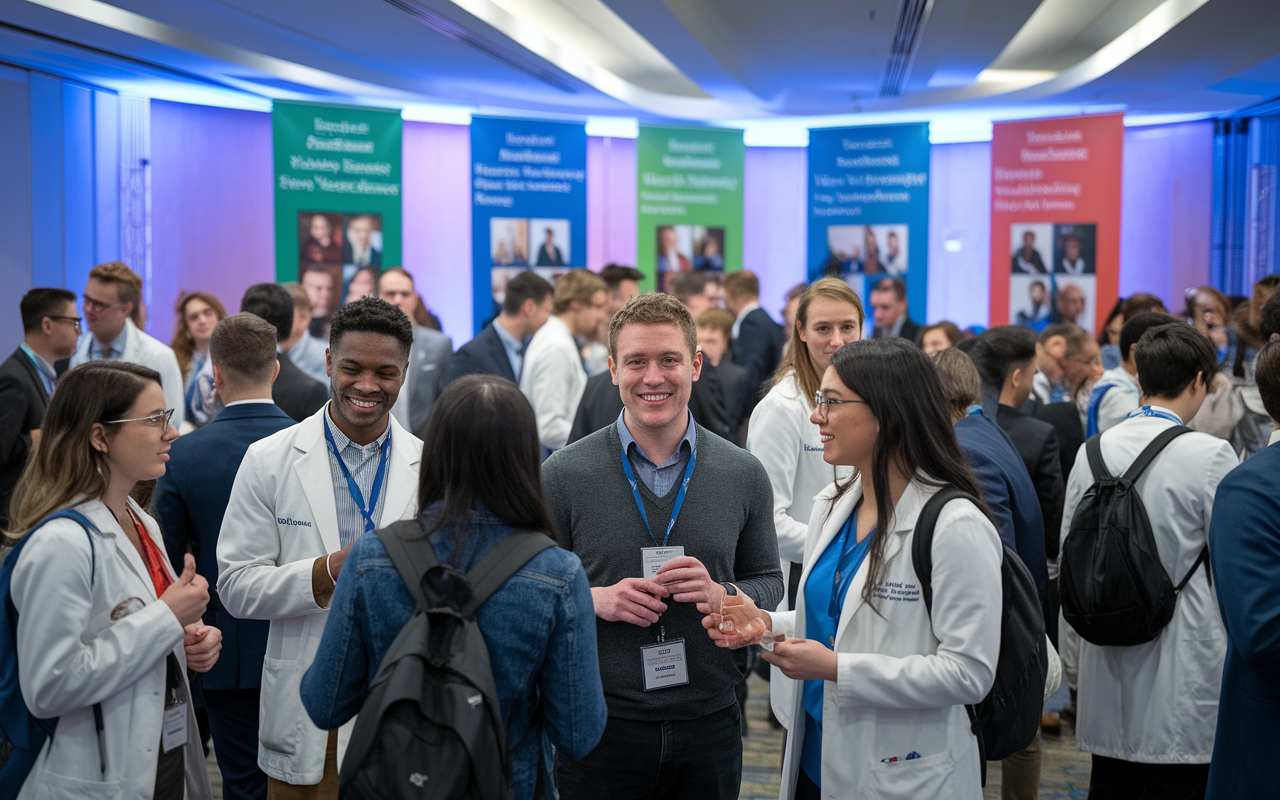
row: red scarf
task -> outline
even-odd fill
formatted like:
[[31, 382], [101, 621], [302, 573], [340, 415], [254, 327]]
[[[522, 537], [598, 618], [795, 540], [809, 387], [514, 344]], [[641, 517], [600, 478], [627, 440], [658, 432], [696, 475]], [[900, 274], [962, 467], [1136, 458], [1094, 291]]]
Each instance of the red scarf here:
[[137, 516], [130, 510], [130, 514], [133, 520], [142, 548], [143, 560], [156, 593], [158, 599], [174, 581], [165, 568], [165, 557], [151, 538], [145, 527]]

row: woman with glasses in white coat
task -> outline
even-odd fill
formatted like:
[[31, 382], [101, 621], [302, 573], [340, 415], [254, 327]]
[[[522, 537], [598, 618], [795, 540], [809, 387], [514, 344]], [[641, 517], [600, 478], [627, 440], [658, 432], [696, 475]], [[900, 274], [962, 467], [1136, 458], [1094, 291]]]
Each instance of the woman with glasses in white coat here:
[[764, 658], [804, 686], [793, 698], [783, 771], [781, 798], [982, 798], [979, 752], [964, 705], [980, 702], [992, 688], [1000, 640], [1002, 542], [981, 501], [953, 500], [941, 509], [933, 542], [932, 619], [925, 607], [911, 557], [913, 529], [924, 503], [943, 486], [954, 486], [980, 498], [978, 486], [956, 441], [937, 373], [924, 352], [904, 339], [854, 341], [837, 351], [823, 377], [812, 418], [820, 431], [827, 463], [855, 467], [856, 477], [832, 484], [820, 494], [808, 528], [797, 610], [769, 614], [753, 608], [746, 597], [732, 615], [731, 633], [721, 633], [719, 615], [708, 616], [703, 624], [720, 646], [741, 646], [759, 638], [761, 629], [782, 638]]
[[[782, 608], [794, 608], [795, 592], [800, 577], [808, 523], [816, 495], [834, 480], [847, 479], [853, 471], [850, 467], [825, 463], [817, 425], [810, 420], [821, 378], [835, 352], [847, 342], [860, 340], [865, 314], [861, 301], [849, 285], [839, 279], [823, 278], [810, 285], [798, 301], [790, 339], [792, 343], [771, 380], [769, 390], [753, 411], [748, 429], [747, 449], [760, 460], [768, 475], [773, 492], [773, 517], [778, 540], [778, 549], [787, 592]], [[789, 726], [791, 682], [780, 678], [770, 681], [771, 702], [775, 716], [784, 726]]]
[[[200, 622], [209, 593], [189, 553], [182, 576], [174, 576], [156, 522], [129, 496], [136, 483], [163, 476], [170, 444], [177, 436], [157, 371], [133, 363], [93, 361], [70, 370], [61, 380], [45, 415], [42, 438], [16, 488], [11, 505], [9, 538], [17, 540], [10, 595], [17, 612], [17, 654], [19, 682], [28, 711], [38, 718], [57, 718], [57, 727], [40, 752], [17, 797], [22, 800], [80, 797], [173, 800], [210, 798], [211, 789], [186, 677], [186, 668], [204, 673], [216, 662], [221, 645], [221, 632]], [[48, 516], [71, 509], [90, 524], [63, 517], [41, 524]]]

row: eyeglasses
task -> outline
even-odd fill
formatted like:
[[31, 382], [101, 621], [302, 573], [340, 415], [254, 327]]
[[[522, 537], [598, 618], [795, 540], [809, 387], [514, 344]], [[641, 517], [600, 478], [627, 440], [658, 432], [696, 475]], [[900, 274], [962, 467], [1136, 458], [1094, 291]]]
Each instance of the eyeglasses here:
[[72, 324], [77, 333], [81, 332], [82, 317], [62, 316], [52, 316], [52, 315], [47, 318], [56, 321], [68, 322]]
[[826, 397], [820, 391], [815, 393], [814, 401], [818, 412], [825, 417], [829, 410], [825, 406], [855, 403], [870, 404], [864, 400], [840, 400]]
[[82, 304], [86, 310], [91, 310], [99, 311], [111, 308], [122, 304], [116, 303], [109, 303], [97, 300], [86, 295], [82, 296]]
[[147, 422], [166, 431], [171, 423], [171, 419], [176, 410], [171, 408], [159, 413], [144, 417], [138, 418], [122, 419], [105, 421], [101, 424], [117, 424], [138, 421], [142, 421]]

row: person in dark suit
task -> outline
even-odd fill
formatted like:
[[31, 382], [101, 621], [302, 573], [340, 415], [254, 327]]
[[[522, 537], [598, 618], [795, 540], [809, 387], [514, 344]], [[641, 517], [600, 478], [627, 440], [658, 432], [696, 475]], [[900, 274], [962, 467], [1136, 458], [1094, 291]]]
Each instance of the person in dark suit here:
[[760, 398], [766, 382], [771, 378], [781, 360], [784, 340], [782, 328], [759, 305], [759, 280], [754, 274], [745, 269], [727, 274], [724, 280], [725, 302], [727, 308], [735, 317], [732, 344], [732, 360], [747, 371], [749, 390], [744, 411], [748, 418]]
[[[1228, 639], [1206, 800], [1273, 797], [1280, 774], [1274, 755], [1280, 751], [1280, 736], [1274, 730], [1275, 710], [1280, 708], [1280, 543], [1280, 496], [1276, 491], [1276, 476], [1280, 474], [1280, 423], [1276, 423], [1267, 446], [1232, 471], [1217, 486], [1208, 538], [1214, 585]], [[1256, 384], [1265, 409], [1272, 420], [1280, 420], [1280, 337], [1274, 335], [1260, 350], [1255, 363]]]
[[[409, 369], [392, 413], [405, 429], [414, 432], [423, 430], [432, 407], [444, 388], [447, 378], [448, 365], [452, 355], [452, 340], [440, 331], [414, 323], [414, 341], [411, 347]], [[421, 302], [416, 290], [413, 277], [404, 269], [398, 266], [389, 268], [380, 275], [377, 282], [377, 296], [397, 306], [413, 321]]]
[[704, 355], [702, 376], [698, 382], [716, 386], [718, 394], [722, 399], [725, 431], [729, 434], [716, 432], [741, 446], [745, 444], [743, 425], [747, 418], [747, 407], [751, 392], [747, 371], [727, 357], [732, 333], [733, 315], [721, 308], [709, 308], [695, 316], [699, 347]]
[[[277, 358], [280, 364], [280, 370], [272, 389], [273, 401], [289, 416], [299, 422], [317, 412], [329, 399], [329, 387], [307, 376], [277, 346]], [[240, 312], [254, 314], [272, 324], [277, 330], [278, 342], [287, 340], [291, 334], [294, 314], [292, 297], [283, 286], [273, 283], [260, 283], [249, 287], [242, 298]]]
[[919, 331], [919, 325], [909, 318], [908, 312], [905, 282], [900, 278], [888, 275], [876, 282], [870, 293], [870, 302], [873, 311], [874, 325], [872, 337], [877, 338], [896, 336], [916, 342]]
[[527, 270], [513, 277], [506, 285], [500, 314], [470, 341], [457, 350], [450, 359], [445, 386], [466, 375], [479, 373], [498, 375], [518, 384], [522, 366], [525, 343], [547, 322], [552, 310], [554, 290], [550, 283], [532, 271]]
[[209, 424], [173, 442], [165, 475], [158, 480], [153, 498], [154, 512], [176, 571], [188, 550], [196, 557], [196, 571], [208, 580], [210, 600], [203, 618], [205, 623], [219, 628], [224, 636], [219, 662], [199, 679], [223, 784], [223, 797], [232, 800], [263, 800], [267, 795], [267, 777], [258, 765], [258, 723], [260, 684], [269, 625], [268, 621], [235, 619], [225, 610], [215, 590], [218, 574], [216, 555], [218, 537], [231, 490], [244, 453], [252, 443], [295, 424], [272, 400], [272, 382], [281, 368], [276, 359], [277, 328], [251, 312], [225, 317], [213, 331], [210, 346], [216, 389], [225, 406]]
[[1043, 403], [1033, 394], [1023, 406], [1023, 411], [1053, 426], [1057, 440], [1062, 476], [1069, 476], [1080, 447], [1085, 441], [1085, 431], [1080, 422], [1079, 410], [1075, 403], [1064, 401], [1052, 403]]
[[1047, 579], [1044, 523], [1036, 490], [1023, 460], [1005, 431], [984, 414], [981, 407], [981, 381], [976, 368], [967, 353], [950, 347], [932, 355], [948, 400], [956, 436], [982, 488], [983, 497], [992, 513], [1004, 542], [1022, 558], [1036, 583], [1043, 606]]
[[554, 244], [554, 231], [548, 227], [545, 231], [545, 240], [543, 244], [539, 249], [536, 261], [536, 266], [543, 267], [561, 267], [565, 266], [564, 260], [560, 248]]
[[24, 332], [23, 342], [0, 366], [0, 529], [7, 525], [10, 498], [35, 443], [56, 381], [55, 362], [69, 358], [75, 352], [82, 319], [76, 314], [76, 294], [61, 288], [34, 288], [20, 300], [20, 315]]

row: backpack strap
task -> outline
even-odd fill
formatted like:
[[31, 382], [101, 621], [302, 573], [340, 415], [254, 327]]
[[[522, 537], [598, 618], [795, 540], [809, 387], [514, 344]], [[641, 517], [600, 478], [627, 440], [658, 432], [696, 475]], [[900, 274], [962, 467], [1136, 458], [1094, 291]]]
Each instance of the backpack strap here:
[[1203, 547], [1196, 560], [1182, 579], [1175, 588], [1175, 594], [1180, 593], [1194, 575], [1200, 566], [1203, 564], [1205, 568], [1206, 576], [1209, 586], [1212, 587], [1212, 575], [1211, 566], [1209, 560], [1209, 551], [1207, 546]]
[[426, 546], [409, 547], [406, 542], [406, 538], [426, 533], [417, 518], [398, 521], [376, 531], [404, 584], [413, 597], [419, 609], [427, 609], [427, 601], [421, 587], [421, 581], [426, 572], [439, 563], [434, 551], [426, 537], [421, 537]]
[[1112, 477], [1103, 460], [1100, 442], [1101, 433], [1095, 433], [1086, 440], [1086, 454], [1095, 482]]
[[555, 542], [544, 534], [532, 531], [513, 531], [498, 542], [489, 551], [466, 575], [473, 594], [473, 601], [465, 613], [472, 614], [508, 579], [517, 572], [531, 559], [544, 550], [556, 546]]
[[1178, 425], [1165, 430], [1149, 443], [1125, 472], [1121, 480], [1132, 482], [1136, 480], [1162, 450], [1174, 439], [1184, 434], [1192, 432], [1189, 427]]
[[931, 579], [932, 571], [932, 544], [937, 521], [943, 507], [952, 500], [962, 498], [973, 498], [957, 487], [947, 486], [936, 493], [927, 501], [919, 514], [914, 531], [912, 546], [912, 559], [913, 567], [920, 585], [922, 596], [927, 610], [931, 615], [932, 593]]

